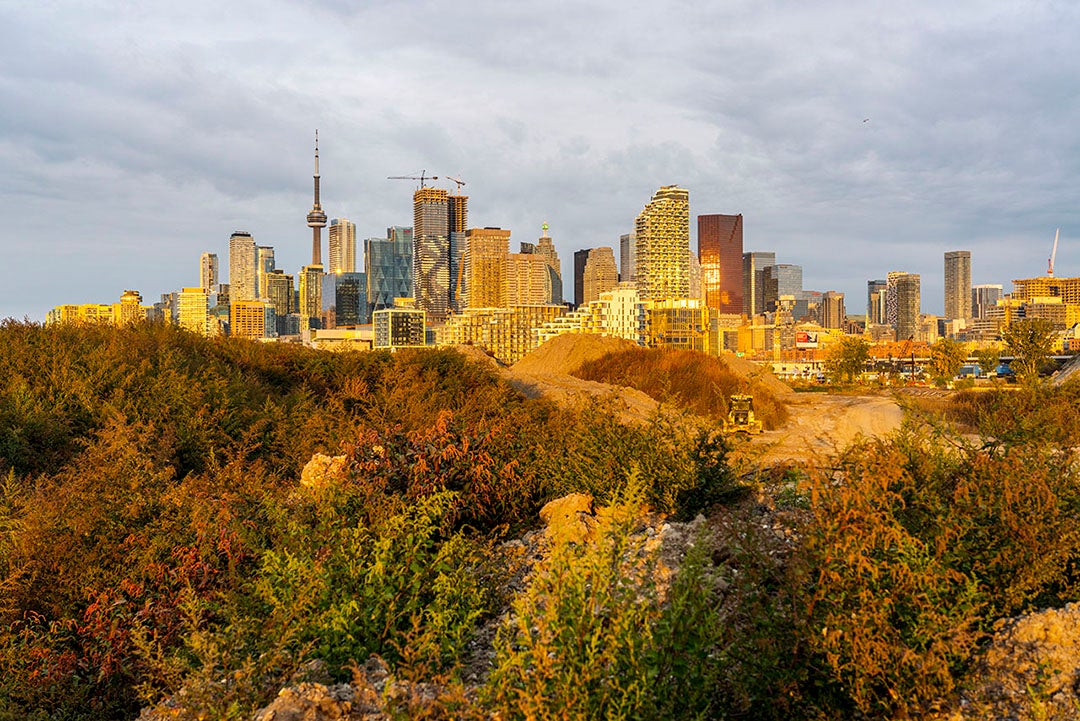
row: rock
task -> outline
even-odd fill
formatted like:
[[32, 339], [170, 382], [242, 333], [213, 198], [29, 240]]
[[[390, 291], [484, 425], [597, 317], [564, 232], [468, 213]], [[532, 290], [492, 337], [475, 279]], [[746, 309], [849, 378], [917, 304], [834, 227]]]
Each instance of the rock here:
[[354, 693], [352, 687], [347, 684], [341, 684], [330, 687], [315, 683], [303, 683], [283, 689], [272, 703], [255, 714], [252, 721], [333, 721], [350, 718]]
[[333, 482], [344, 478], [347, 460], [346, 456], [328, 456], [317, 452], [305, 466], [302, 472], [300, 482], [302, 486], [314, 489], [322, 488]]
[[587, 494], [573, 493], [550, 502], [544, 506], [539, 515], [546, 525], [546, 536], [551, 543], [567, 542], [574, 543], [582, 543], [594, 536], [597, 526], [596, 513], [592, 496]]

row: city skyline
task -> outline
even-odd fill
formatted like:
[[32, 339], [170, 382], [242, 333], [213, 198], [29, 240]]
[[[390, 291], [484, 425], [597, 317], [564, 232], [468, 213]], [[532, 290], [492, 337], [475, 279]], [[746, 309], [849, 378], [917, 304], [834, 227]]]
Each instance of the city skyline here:
[[[492, 6], [463, 12], [410, 2], [351, 11], [338, 4], [257, 6], [241, 3], [224, 8], [196, 2], [179, 9], [154, 8], [132, 15], [119, 3], [85, 11], [57, 4], [0, 9], [3, 65], [0, 153], [6, 172], [0, 186], [1, 240], [11, 280], [0, 288], [0, 316], [39, 319], [58, 302], [110, 302], [124, 288], [137, 288], [145, 298], [199, 284], [190, 261], [205, 251], [226, 258], [229, 233], [242, 228], [276, 251], [277, 266], [295, 274], [311, 257], [303, 215], [312, 207], [312, 133], [320, 128], [321, 204], [327, 215], [355, 221], [359, 237], [378, 237], [388, 225], [409, 226], [412, 188], [385, 176], [428, 171], [465, 180], [474, 227], [499, 226], [527, 239], [548, 222], [568, 280], [575, 250], [615, 245], [657, 187], [676, 183], [690, 193], [690, 216], [721, 213], [745, 216], [744, 251], [774, 251], [779, 262], [803, 265], [806, 287], [861, 298], [867, 282], [899, 267], [922, 276], [922, 311], [943, 313], [942, 253], [958, 247], [972, 251], [972, 284], [1004, 284], [1044, 273], [1055, 227], [1063, 228], [1055, 274], [1080, 276], [1080, 213], [1071, 196], [1080, 168], [1071, 155], [1070, 129], [1080, 112], [1061, 89], [1076, 87], [1078, 70], [1065, 60], [1080, 26], [1080, 11], [1070, 7], [997, 3], [860, 8], [832, 1], [806, 7], [756, 6], [626, 10], [611, 3], [509, 11]], [[631, 38], [655, 32], [663, 52], [639, 53]], [[37, 237], [46, 223], [65, 232], [45, 245]], [[392, 47], [374, 49], [378, 37], [398, 37]], [[432, 42], [452, 30], [459, 43]]]

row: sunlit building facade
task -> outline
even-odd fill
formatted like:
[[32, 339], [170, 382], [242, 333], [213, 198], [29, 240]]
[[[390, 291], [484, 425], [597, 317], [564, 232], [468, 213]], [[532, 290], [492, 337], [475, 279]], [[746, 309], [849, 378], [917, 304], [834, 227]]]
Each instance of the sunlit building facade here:
[[589, 250], [583, 273], [582, 284], [582, 294], [583, 302], [587, 304], [599, 299], [602, 294], [614, 289], [618, 284], [618, 272], [612, 248], [608, 247], [601, 247]]
[[466, 231], [463, 273], [461, 288], [464, 308], [501, 308], [507, 306], [506, 286], [510, 236], [510, 231], [499, 228], [471, 228]]
[[656, 193], [637, 218], [635, 226], [636, 242], [636, 279], [643, 298], [648, 299], [671, 298], [687, 298], [690, 292], [689, 263], [690, 258], [689, 197], [687, 190], [676, 186], [663, 186]]
[[394, 226], [387, 229], [387, 238], [366, 238], [364, 259], [367, 288], [366, 294], [370, 311], [392, 307], [396, 298], [413, 297], [413, 276], [412, 272], [413, 248], [413, 229], [409, 227]]
[[971, 251], [949, 251], [944, 254], [944, 317], [951, 320], [966, 320], [972, 318], [971, 303]]
[[702, 291], [706, 306], [726, 314], [744, 312], [743, 293], [743, 215], [710, 214], [698, 216], [698, 259], [701, 267]]
[[258, 297], [258, 264], [257, 247], [251, 234], [244, 231], [236, 231], [231, 235], [229, 243], [229, 297], [231, 302], [254, 300]]
[[328, 236], [328, 247], [329, 273], [356, 272], [356, 225], [349, 220], [341, 218], [335, 218], [330, 221]]

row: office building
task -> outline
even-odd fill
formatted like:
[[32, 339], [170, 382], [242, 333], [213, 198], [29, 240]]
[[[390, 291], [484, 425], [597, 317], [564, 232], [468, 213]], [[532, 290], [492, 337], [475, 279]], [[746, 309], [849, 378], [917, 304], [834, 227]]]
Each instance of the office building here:
[[200, 287], [194, 288], [187, 287], [182, 289], [178, 295], [177, 325], [184, 329], [198, 334], [204, 337], [210, 335], [209, 294]]
[[322, 266], [321, 243], [321, 229], [327, 225], [327, 214], [321, 209], [320, 198], [320, 182], [318, 140], [318, 132], [316, 129], [315, 136], [314, 174], [314, 201], [312, 210], [306, 215], [307, 225], [312, 228], [313, 233], [312, 256], [311, 266]]
[[266, 284], [267, 276], [275, 270], [276, 266], [274, 248], [269, 246], [257, 246], [256, 251], [257, 264], [256, 271], [257, 298], [261, 299], [265, 298], [267, 293]]
[[602, 294], [614, 289], [618, 284], [618, 272], [612, 247], [601, 247], [589, 250], [586, 263], [583, 272], [582, 282], [583, 288], [582, 292], [583, 302], [587, 304], [599, 299]]
[[230, 336], [238, 338], [245, 338], [255, 340], [274, 337], [276, 333], [276, 322], [273, 307], [270, 303], [262, 300], [234, 301], [230, 308]]
[[462, 276], [461, 291], [462, 301], [465, 308], [499, 308], [506, 307], [507, 264], [509, 251], [510, 230], [489, 227], [468, 229], [465, 238], [464, 266]]
[[550, 302], [554, 304], [563, 304], [563, 286], [560, 261], [552, 239], [549, 235], [549, 227], [547, 223], [542, 223], [542, 236], [537, 241], [534, 252], [545, 258], [549, 268]]
[[743, 253], [742, 260], [743, 305], [742, 313], [748, 316], [760, 315], [766, 312], [764, 288], [764, 268], [776, 264], [775, 252], [760, 252], [756, 251]]
[[330, 221], [328, 236], [329, 273], [346, 272], [356, 272], [356, 228], [355, 224], [346, 219], [336, 218]]
[[[506, 267], [505, 300], [507, 306], [562, 305], [553, 301], [552, 276], [551, 269], [546, 258], [536, 252], [508, 254]], [[523, 243], [522, 246], [531, 245]]]
[[392, 307], [396, 298], [413, 297], [413, 229], [409, 227], [394, 226], [387, 229], [387, 238], [369, 238], [365, 240], [365, 253], [364, 261], [367, 286], [366, 295], [370, 311]]
[[591, 249], [582, 249], [574, 252], [574, 304], [576, 308], [584, 305], [584, 273], [589, 255]]
[[365, 325], [369, 322], [366, 278], [364, 273], [343, 272], [327, 273], [322, 277], [320, 329], [349, 328]]
[[697, 256], [701, 269], [702, 296], [707, 307], [726, 314], [739, 314], [744, 312], [743, 245], [743, 215], [710, 214], [698, 216], [698, 251]]
[[913, 337], [919, 332], [920, 326], [921, 301], [920, 294], [920, 276], [916, 274], [903, 273], [895, 276], [896, 306], [896, 340], [905, 340]]
[[948, 251], [944, 255], [944, 318], [951, 320], [966, 320], [972, 318], [971, 305], [971, 251]]
[[236, 231], [231, 235], [229, 243], [229, 297], [231, 302], [254, 300], [258, 297], [258, 264], [257, 247], [251, 234], [245, 231]]
[[887, 324], [887, 312], [886, 308], [887, 290], [887, 281], [883, 279], [876, 279], [867, 281], [867, 325], [883, 325]]
[[781, 297], [790, 296], [793, 301], [801, 298], [803, 293], [803, 273], [801, 265], [789, 264], [775, 264], [763, 268], [762, 277], [764, 308], [766, 312], [773, 312], [778, 309]]
[[676, 299], [687, 298], [690, 292], [689, 263], [690, 254], [689, 201], [688, 191], [677, 186], [662, 186], [638, 216], [635, 223], [636, 243], [636, 278], [642, 297], [646, 299], [672, 298]]
[[207, 294], [216, 292], [220, 281], [219, 276], [219, 262], [217, 254], [213, 253], [203, 253], [200, 258], [200, 286]]
[[280, 269], [276, 269], [266, 277], [266, 295], [265, 300], [273, 305], [275, 312], [275, 320], [277, 336], [293, 335], [288, 326], [290, 316], [298, 312], [294, 305], [295, 301], [295, 289], [293, 276]]
[[320, 264], [303, 266], [299, 274], [297, 309], [300, 316], [300, 331], [319, 328], [322, 309], [322, 298], [321, 289], [323, 273], [323, 268]]
[[634, 282], [636, 279], [636, 232], [620, 235], [620, 255], [619, 276], [620, 282]]
[[999, 284], [980, 284], [972, 287], [971, 296], [972, 318], [985, 318], [989, 317], [989, 309], [994, 308], [1003, 295], [1003, 286]]
[[819, 306], [820, 323], [823, 327], [836, 329], [843, 328], [846, 318], [846, 314], [844, 304], [844, 292], [827, 291], [822, 295]]

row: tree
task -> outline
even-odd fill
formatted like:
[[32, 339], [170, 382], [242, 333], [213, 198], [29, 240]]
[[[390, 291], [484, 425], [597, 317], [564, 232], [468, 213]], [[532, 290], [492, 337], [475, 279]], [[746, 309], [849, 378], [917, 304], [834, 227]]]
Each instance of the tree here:
[[842, 380], [853, 380], [858, 374], [862, 372], [869, 357], [869, 345], [865, 339], [859, 336], [845, 335], [830, 349], [825, 364], [826, 370], [831, 377]]
[[1036, 318], [1014, 322], [1001, 334], [1007, 349], [1014, 358], [1012, 366], [1019, 379], [1027, 384], [1037, 382], [1040, 370], [1052, 351], [1056, 335], [1051, 322], [1045, 319]]
[[930, 347], [930, 364], [934, 379], [940, 383], [946, 382], [955, 376], [965, 361], [967, 354], [964, 345], [954, 340], [942, 337]]
[[1000, 359], [1000, 351], [996, 348], [989, 347], [977, 350], [974, 354], [983, 373], [988, 375], [994, 371], [999, 363]]

